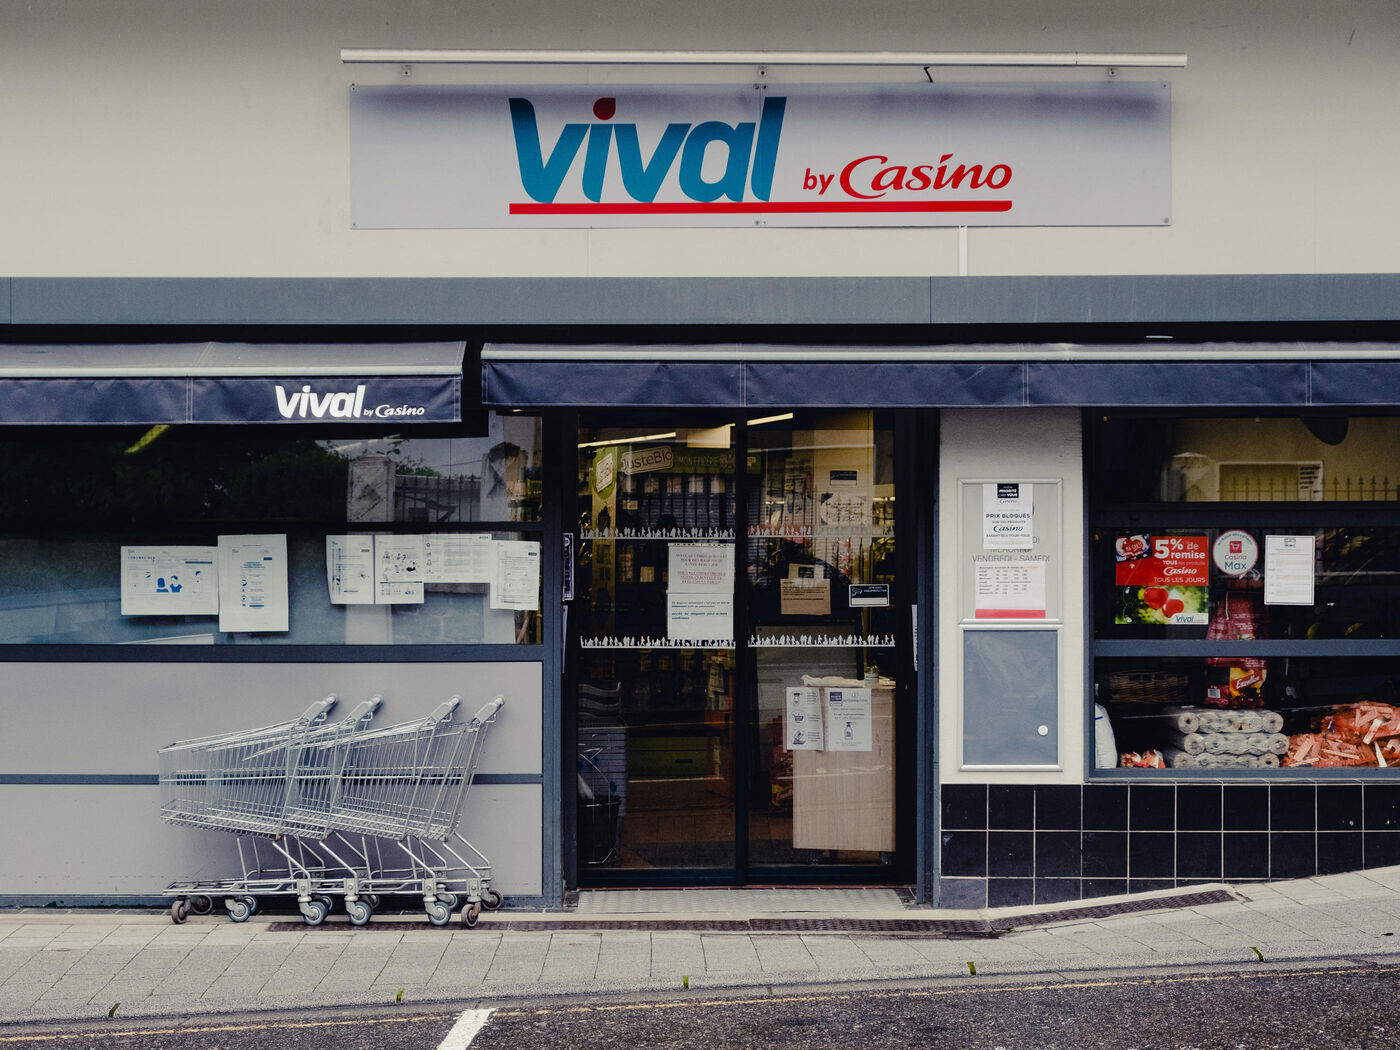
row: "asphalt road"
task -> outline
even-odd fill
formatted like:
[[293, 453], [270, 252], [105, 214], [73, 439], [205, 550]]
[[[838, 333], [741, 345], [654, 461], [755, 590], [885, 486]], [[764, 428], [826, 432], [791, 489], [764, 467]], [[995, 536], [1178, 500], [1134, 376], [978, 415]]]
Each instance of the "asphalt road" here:
[[[1394, 1050], [1400, 1043], [1400, 966], [1357, 965], [1158, 974], [1093, 974], [1053, 981], [996, 981], [974, 976], [950, 982], [722, 993], [690, 991], [660, 999], [570, 999], [497, 1005], [470, 1042], [471, 1050], [596, 1050], [682, 1047], [874, 1050], [930, 1046], [945, 1050], [1215, 1050]], [[462, 1009], [427, 1009], [406, 1005], [387, 1009], [236, 1015], [149, 1023], [115, 1020], [85, 1024], [0, 1027], [0, 1049], [209, 1050], [437, 1050], [455, 1027]], [[455, 1050], [464, 1046], [459, 1028]]]

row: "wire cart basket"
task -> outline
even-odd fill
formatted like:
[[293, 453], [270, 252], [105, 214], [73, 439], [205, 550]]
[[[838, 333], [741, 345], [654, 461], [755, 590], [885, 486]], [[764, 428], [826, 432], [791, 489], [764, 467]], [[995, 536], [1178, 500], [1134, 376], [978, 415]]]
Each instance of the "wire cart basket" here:
[[466, 722], [453, 718], [462, 700], [455, 695], [424, 718], [385, 727], [369, 727], [382, 698], [375, 696], [338, 721], [328, 720], [337, 698], [329, 696], [309, 706], [299, 719], [246, 731], [176, 742], [160, 751], [161, 817], [167, 823], [235, 834], [241, 875], [227, 879], [173, 882], [168, 888], [173, 922], [211, 911], [220, 896], [233, 922], [246, 921], [267, 897], [293, 897], [306, 924], [319, 926], [339, 898], [352, 925], [365, 925], [385, 894], [420, 894], [430, 923], [445, 926], [461, 901], [463, 924], [475, 926], [482, 910], [500, 907], [503, 897], [490, 887], [491, 866], [487, 857], [455, 830], [488, 731], [505, 700], [494, 698]]

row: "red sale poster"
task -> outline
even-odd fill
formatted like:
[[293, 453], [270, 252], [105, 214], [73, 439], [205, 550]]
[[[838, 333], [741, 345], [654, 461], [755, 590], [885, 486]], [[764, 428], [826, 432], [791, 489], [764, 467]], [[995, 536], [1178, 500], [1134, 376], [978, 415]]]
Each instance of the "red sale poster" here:
[[1209, 587], [1210, 541], [1208, 536], [1118, 535], [1115, 541], [1115, 582], [1120, 591], [1114, 621], [1119, 624], [1138, 624], [1207, 625], [1209, 621], [1208, 599]]

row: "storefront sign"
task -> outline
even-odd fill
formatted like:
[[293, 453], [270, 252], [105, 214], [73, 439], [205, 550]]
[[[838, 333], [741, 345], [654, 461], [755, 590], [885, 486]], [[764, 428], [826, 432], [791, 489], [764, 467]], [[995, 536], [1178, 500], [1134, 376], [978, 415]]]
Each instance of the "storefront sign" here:
[[350, 93], [351, 225], [358, 229], [715, 226], [1165, 225], [1170, 221], [1170, 84], [1131, 82], [1105, 84], [997, 84], [721, 86], [638, 86], [607, 93], [598, 87], [482, 87], [354, 86]]
[[824, 749], [823, 732], [824, 717], [820, 690], [816, 687], [786, 687], [786, 711], [784, 745], [785, 749], [791, 751], [807, 750], [820, 751]]
[[289, 601], [287, 545], [285, 534], [218, 536], [219, 631], [224, 632], [287, 632], [289, 623]]
[[1118, 535], [1115, 541], [1115, 584], [1120, 589], [1115, 621], [1120, 624], [1138, 623], [1209, 624], [1209, 538], [1205, 536], [1156, 536], [1145, 534]]
[[1215, 541], [1212, 554], [1214, 563], [1219, 570], [1229, 576], [1241, 577], [1251, 572], [1258, 562], [1259, 552], [1258, 544], [1251, 534], [1242, 530], [1235, 529], [1222, 532]]
[[982, 542], [985, 550], [1013, 550], [1030, 551], [1033, 546], [1033, 507], [1031, 485], [1013, 482], [983, 484], [983, 511]]
[[658, 446], [644, 449], [627, 450], [622, 459], [621, 467], [623, 474], [636, 474], [671, 469], [675, 461], [674, 452], [670, 446]]
[[874, 607], [888, 607], [890, 590], [888, 584], [860, 584], [854, 583], [848, 585], [848, 603], [851, 608]]
[[1043, 560], [1009, 563], [978, 563], [975, 567], [975, 616], [979, 619], [1044, 619], [1046, 615], [1047, 593], [1046, 573], [1047, 565]]
[[462, 343], [316, 344], [183, 343], [179, 344], [85, 344], [45, 346], [0, 346], [0, 424], [149, 424], [209, 423], [348, 424], [391, 425], [462, 421]]
[[1301, 535], [1269, 535], [1265, 537], [1264, 605], [1291, 605], [1312, 606], [1315, 600], [1315, 566], [1317, 542], [1313, 534]]
[[211, 615], [218, 612], [217, 549], [205, 546], [123, 546], [121, 550], [121, 615]]
[[834, 752], [851, 751], [870, 752], [873, 747], [872, 700], [871, 690], [867, 688], [827, 688], [825, 692], [826, 708], [826, 729], [825, 750]]

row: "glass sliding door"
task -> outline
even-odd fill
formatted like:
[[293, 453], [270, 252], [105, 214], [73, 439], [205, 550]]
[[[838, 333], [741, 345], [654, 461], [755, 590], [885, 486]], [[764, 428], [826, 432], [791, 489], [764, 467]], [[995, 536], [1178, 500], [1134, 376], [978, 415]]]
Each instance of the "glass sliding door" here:
[[881, 881], [896, 876], [896, 726], [910, 714], [897, 711], [896, 695], [911, 696], [896, 640], [900, 595], [896, 594], [894, 432], [891, 414], [866, 411], [809, 411], [748, 418], [629, 414], [625, 419], [582, 416], [578, 433], [576, 586], [567, 621], [572, 644], [577, 870], [580, 883], [837, 879]]
[[747, 430], [745, 581], [754, 677], [749, 718], [748, 860], [751, 868], [798, 865], [881, 865], [891, 863], [896, 847], [895, 572], [893, 428], [887, 416], [869, 411], [820, 411], [750, 421]]
[[586, 880], [591, 869], [702, 870], [731, 873], [736, 869], [734, 639], [734, 507], [732, 426], [693, 419], [687, 427], [669, 417], [665, 423], [605, 426], [582, 420], [578, 443], [579, 544], [572, 632], [577, 638], [577, 835], [579, 876]]

